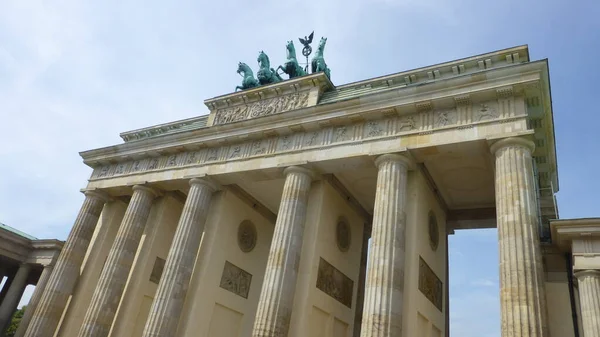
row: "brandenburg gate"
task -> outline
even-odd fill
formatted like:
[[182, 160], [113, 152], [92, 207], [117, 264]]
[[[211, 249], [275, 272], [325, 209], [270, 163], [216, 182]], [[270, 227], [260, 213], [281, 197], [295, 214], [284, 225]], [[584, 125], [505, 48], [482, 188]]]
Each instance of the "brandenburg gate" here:
[[[321, 40], [308, 70], [297, 63], [291, 40], [286, 63], [275, 71], [266, 54], [261, 51], [256, 79], [249, 65], [240, 62], [238, 72], [244, 76], [238, 91], [206, 100], [207, 115], [122, 133], [123, 144], [81, 152], [84, 163], [93, 169], [81, 208], [24, 335], [28, 337], [156, 337], [160, 336], [215, 337], [352, 337], [448, 336], [448, 234], [471, 228], [498, 228], [502, 336], [600, 336], [600, 220], [559, 220], [554, 195], [559, 190], [548, 61], [531, 59], [526, 45], [334, 87], [335, 68], [329, 70], [323, 55], [326, 39]], [[280, 69], [291, 78], [281, 79]]]

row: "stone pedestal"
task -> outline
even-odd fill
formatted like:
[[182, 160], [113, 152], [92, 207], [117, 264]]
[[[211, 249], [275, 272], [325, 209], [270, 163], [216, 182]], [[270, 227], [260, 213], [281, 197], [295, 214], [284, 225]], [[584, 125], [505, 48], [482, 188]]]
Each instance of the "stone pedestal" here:
[[600, 337], [600, 270], [585, 270], [574, 273], [578, 280], [579, 286], [580, 303], [583, 329], [583, 337]]
[[52, 337], [58, 325], [66, 305], [80, 274], [80, 269], [87, 250], [104, 205], [108, 201], [107, 196], [99, 192], [86, 191], [85, 199], [69, 235], [55, 264], [54, 271], [50, 276], [25, 334], [26, 337]]
[[22, 264], [19, 268], [0, 307], [0, 335], [3, 335], [9, 324], [21, 298], [27, 284], [27, 280], [31, 266], [27, 264]]
[[371, 248], [369, 256], [362, 323], [360, 337], [394, 337], [402, 335], [402, 313], [404, 282], [405, 250], [405, 231], [406, 221], [405, 217], [408, 159], [404, 156], [393, 154], [379, 156], [376, 161], [378, 173], [371, 239]]
[[176, 331], [183, 307], [200, 242], [213, 193], [216, 189], [214, 185], [203, 179], [191, 179], [190, 188], [171, 246], [160, 282], [149, 315], [143, 334], [144, 337], [174, 336]]
[[14, 337], [21, 337], [24, 335], [27, 328], [36, 309], [52, 272], [54, 267], [53, 264], [49, 266], [45, 266], [36, 285], [33, 295], [30, 299], [25, 312], [21, 320], [17, 330]]
[[122, 294], [143, 232], [148, 218], [152, 202], [156, 195], [155, 191], [148, 187], [137, 185], [133, 187], [133, 194], [101, 274], [80, 330], [78, 334], [79, 337], [104, 337], [108, 336]]
[[492, 145], [491, 151], [495, 156], [496, 167], [495, 182], [497, 222], [499, 242], [500, 272], [501, 326], [502, 337], [536, 337], [547, 336], [547, 317], [545, 293], [538, 228], [537, 204], [532, 162], [532, 152], [535, 145], [530, 141], [519, 138], [506, 138]]
[[288, 333], [293, 305], [304, 230], [304, 224], [306, 216], [308, 197], [312, 179], [312, 173], [308, 170], [298, 167], [289, 167], [284, 171], [286, 178], [270, 250], [252, 335], [254, 337], [285, 337]]

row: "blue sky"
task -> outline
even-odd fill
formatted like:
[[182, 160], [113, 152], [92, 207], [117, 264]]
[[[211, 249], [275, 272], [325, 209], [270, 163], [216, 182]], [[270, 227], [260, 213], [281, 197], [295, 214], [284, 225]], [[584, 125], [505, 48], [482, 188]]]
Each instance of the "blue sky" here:
[[[91, 172], [81, 161], [78, 151], [120, 143], [119, 132], [200, 115], [208, 112], [202, 100], [232, 91], [241, 78], [235, 72], [239, 60], [254, 65], [259, 50], [266, 51], [274, 65], [285, 59], [285, 41], [309, 34], [314, 28], [316, 37], [327, 36], [326, 58], [334, 84], [341, 84], [528, 43], [531, 59], [549, 58], [560, 179], [559, 206], [561, 218], [598, 216], [600, 182], [595, 171], [600, 164], [599, 153], [598, 69], [597, 54], [600, 44], [600, 4], [591, 0], [567, 1], [376, 0], [288, 1], [176, 1], [134, 0], [79, 1], [0, 0], [0, 142], [0, 221], [38, 237], [66, 238], [83, 198], [79, 192]], [[453, 336], [499, 336], [497, 250], [495, 230], [458, 232], [451, 239], [451, 300]]]

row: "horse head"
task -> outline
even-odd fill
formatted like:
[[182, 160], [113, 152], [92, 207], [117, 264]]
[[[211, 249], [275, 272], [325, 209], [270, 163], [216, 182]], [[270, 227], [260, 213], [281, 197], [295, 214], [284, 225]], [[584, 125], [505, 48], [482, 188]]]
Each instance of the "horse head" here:
[[237, 73], [240, 74], [240, 73], [244, 73], [244, 76], [248, 76], [248, 75], [252, 76], [252, 71], [249, 66], [245, 63], [243, 62], [239, 62], [238, 65]]
[[258, 62], [261, 68], [270, 68], [270, 62], [268, 57], [266, 53], [263, 52], [265, 51], [260, 51], [259, 55], [257, 59]]
[[289, 40], [291, 41], [287, 41], [286, 48], [288, 51], [289, 52], [295, 52], [295, 48], [293, 42], [293, 41]]
[[319, 43], [318, 49], [322, 51], [323, 51], [324, 48], [327, 40], [327, 38], [323, 37], [322, 37]]

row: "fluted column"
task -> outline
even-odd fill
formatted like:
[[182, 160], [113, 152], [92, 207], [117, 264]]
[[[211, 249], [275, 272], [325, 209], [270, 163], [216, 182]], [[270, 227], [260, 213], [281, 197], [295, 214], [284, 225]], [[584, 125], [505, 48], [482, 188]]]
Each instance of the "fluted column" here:
[[407, 173], [409, 161], [405, 156], [394, 154], [385, 154], [376, 159], [378, 172], [372, 229], [371, 244], [365, 289], [365, 295], [361, 331], [361, 337], [394, 337], [402, 335], [402, 312], [404, 284], [405, 250], [406, 205]]
[[21, 337], [24, 335], [27, 328], [35, 311], [43, 293], [49, 279], [54, 267], [53, 265], [45, 266], [35, 287], [34, 292], [27, 305], [26, 310], [20, 322], [17, 330], [14, 337]]
[[312, 179], [311, 171], [298, 167], [288, 167], [284, 172], [286, 177], [267, 264], [252, 335], [254, 337], [286, 337], [288, 333], [293, 305], [302, 244], [309, 192]]
[[537, 207], [532, 160], [533, 142], [520, 138], [506, 138], [492, 145], [491, 151], [495, 156], [496, 167], [495, 182], [497, 224], [499, 241], [500, 273], [501, 326], [502, 337], [540, 337], [548, 335], [546, 303], [542, 261], [539, 241]]
[[9, 324], [27, 285], [27, 281], [31, 267], [29, 264], [22, 264], [19, 268], [0, 307], [0, 336], [4, 336], [4, 333]]
[[84, 319], [78, 337], [104, 337], [108, 335], [136, 253], [139, 243], [145, 227], [153, 200], [156, 196], [156, 192], [147, 186], [135, 185], [133, 189], [133, 194], [108, 256]]
[[600, 270], [583, 270], [575, 273], [576, 278], [577, 277], [579, 286], [580, 302], [583, 330], [583, 337], [600, 337]]
[[26, 337], [52, 337], [58, 325], [68, 300], [79, 277], [81, 266], [104, 205], [109, 200], [105, 194], [97, 191], [86, 191], [84, 201], [70, 233], [62, 249], [35, 311], [25, 334]]
[[190, 179], [190, 188], [174, 237], [152, 306], [143, 333], [144, 337], [159, 337], [175, 336], [176, 331], [186, 295], [204, 227], [213, 193], [216, 189], [213, 184], [203, 179]]

